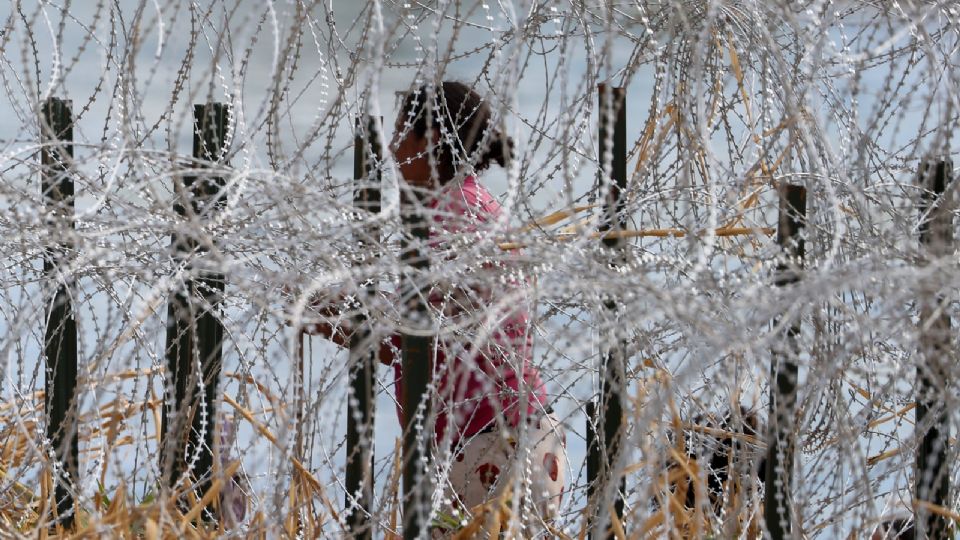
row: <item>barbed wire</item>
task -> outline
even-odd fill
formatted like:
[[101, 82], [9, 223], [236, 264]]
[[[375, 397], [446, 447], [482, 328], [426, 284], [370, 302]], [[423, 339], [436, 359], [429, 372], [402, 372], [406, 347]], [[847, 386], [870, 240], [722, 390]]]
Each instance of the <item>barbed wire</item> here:
[[[347, 351], [319, 337], [303, 337], [296, 328], [321, 320], [335, 325], [366, 316], [373, 346], [395, 334], [438, 336], [452, 347], [482, 346], [509, 311], [523, 305], [531, 313], [532, 362], [545, 382], [549, 404], [567, 433], [564, 498], [549, 528], [520, 522], [522, 498], [472, 511], [481, 521], [514, 504], [501, 527], [516, 537], [579, 535], [587, 526], [586, 405], [599, 399], [604, 354], [619, 342], [628, 361], [623, 390], [627, 435], [616, 467], [626, 478], [622, 524], [628, 537], [754, 537], [762, 529], [764, 485], [757, 457], [766, 452], [771, 358], [783, 357], [800, 365], [796, 414], [797, 459], [789, 508], [795, 535], [823, 538], [868, 535], [881, 520], [911, 512], [916, 446], [929, 426], [914, 426], [918, 371], [926, 369], [932, 316], [957, 317], [957, 249], [932, 254], [917, 241], [924, 214], [921, 163], [955, 156], [953, 132], [958, 120], [960, 8], [948, 1], [707, 1], [617, 3], [472, 1], [332, 3], [316, 2], [41, 2], [16, 0], [1, 22], [0, 224], [4, 261], [0, 274], [0, 389], [0, 532], [17, 538], [57, 524], [53, 487], [65, 467], [46, 435], [44, 336], [54, 294], [64, 282], [76, 316], [79, 376], [75, 400], [80, 459], [72, 492], [78, 529], [92, 535], [161, 534], [334, 537], [346, 534], [345, 474], [349, 368]], [[401, 98], [418, 87], [458, 79], [485, 96], [497, 128], [517, 143], [510, 162], [478, 176], [503, 207], [503, 219], [447, 233], [425, 270], [409, 269], [401, 196], [408, 188], [386, 143], [402, 130]], [[203, 430], [217, 430], [216, 468], [229, 518], [204, 524], [198, 500], [183, 512], [163, 483], [160, 434], [169, 369], [166, 364], [167, 304], [187, 279], [222, 273], [226, 284], [216, 316], [223, 328], [223, 356], [216, 401], [200, 400]], [[606, 179], [599, 154], [597, 84], [626, 87], [628, 180], [622, 199], [624, 258], [614, 266], [600, 239]], [[376, 373], [372, 521], [380, 538], [401, 533], [401, 464], [394, 375], [385, 367]], [[75, 185], [74, 220], [52, 218], [40, 185], [41, 153], [59, 148], [42, 137], [41, 106], [51, 96], [73, 102], [73, 154], [66, 162]], [[806, 256], [800, 282], [778, 287], [778, 189], [788, 183], [807, 187]], [[190, 157], [194, 103], [225, 102], [232, 110], [221, 153], [213, 161]], [[406, 308], [421, 290], [450, 291], [474, 287], [503, 291], [478, 308], [423, 318]], [[186, 177], [222, 177], [221, 206], [207, 212], [175, 211]], [[710, 461], [724, 439], [744, 441], [715, 510], [706, 498]], [[352, 178], [354, 136], [367, 137], [366, 114], [386, 148], [364, 179]], [[958, 406], [951, 368], [935, 394], [953, 426]], [[383, 207], [374, 213], [353, 207], [356, 189], [379, 187]], [[331, 322], [310, 308], [311, 294], [344, 301]], [[67, 245], [53, 275], [41, 264], [56, 243]], [[689, 507], [679, 470], [692, 471], [696, 503]], [[954, 333], [937, 353], [946, 366], [957, 359]], [[436, 451], [438, 479], [451, 470], [455, 455]], [[195, 250], [178, 256], [173, 237], [195, 240]], [[802, 325], [793, 349], [783, 332], [793, 322]], [[193, 453], [183, 479], [196, 471], [200, 453]], [[448, 506], [438, 488], [432, 515]], [[954, 183], [944, 196], [953, 217]], [[954, 484], [959, 471], [951, 458], [948, 474]]]

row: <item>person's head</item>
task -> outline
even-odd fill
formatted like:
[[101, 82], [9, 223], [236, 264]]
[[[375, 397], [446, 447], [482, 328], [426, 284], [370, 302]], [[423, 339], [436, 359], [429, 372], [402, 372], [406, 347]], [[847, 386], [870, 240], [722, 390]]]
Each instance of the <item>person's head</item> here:
[[505, 167], [513, 146], [512, 140], [502, 134], [494, 122], [491, 106], [469, 86], [458, 82], [443, 82], [435, 87], [422, 86], [405, 97], [396, 122], [394, 139], [391, 146], [403, 177], [412, 184], [420, 186], [442, 185], [462, 174], [483, 171], [494, 161]]

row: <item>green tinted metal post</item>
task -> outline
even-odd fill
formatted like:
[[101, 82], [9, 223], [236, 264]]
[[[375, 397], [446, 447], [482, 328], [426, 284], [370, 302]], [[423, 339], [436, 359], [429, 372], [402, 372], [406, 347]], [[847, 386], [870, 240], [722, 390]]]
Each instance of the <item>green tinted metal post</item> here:
[[[173, 240], [174, 260], [185, 267], [187, 277], [168, 305], [167, 347], [166, 354], [168, 373], [166, 403], [163, 412], [163, 429], [162, 470], [168, 487], [175, 488], [191, 462], [193, 479], [198, 481], [200, 498], [212, 484], [213, 448], [218, 433], [216, 407], [222, 362], [223, 327], [219, 314], [225, 283], [223, 274], [209, 269], [196, 269], [205, 250], [200, 238], [191, 233], [223, 204], [225, 178], [211, 174], [196, 174], [184, 176], [182, 186], [178, 186], [174, 208], [177, 214], [195, 223], [185, 224], [182, 233], [175, 234]], [[225, 142], [230, 113], [229, 105], [220, 102], [194, 106], [193, 168], [202, 168], [225, 165]], [[204, 519], [214, 521], [216, 517], [211, 506], [206, 510]]]
[[[942, 391], [951, 387], [954, 367], [951, 320], [948, 311], [940, 309], [946, 300], [942, 295], [932, 292], [920, 300], [920, 355], [922, 362], [917, 368], [917, 403], [915, 411], [916, 429], [921, 436], [917, 450], [915, 472], [915, 496], [917, 500], [950, 509], [950, 477], [951, 465], [948, 461], [947, 442], [950, 435], [949, 414], [943, 405], [947, 400]], [[928, 260], [950, 256], [953, 251], [954, 238], [951, 208], [945, 195], [948, 183], [952, 180], [952, 162], [948, 160], [927, 160], [921, 164], [918, 181], [923, 190], [920, 212], [922, 218], [919, 228], [920, 243]], [[915, 527], [919, 538], [941, 539], [949, 537], [947, 517], [930, 511], [921, 504], [915, 507]]]
[[[347, 456], [345, 485], [346, 489], [346, 505], [351, 538], [367, 540], [372, 538], [373, 483], [374, 383], [379, 345], [369, 342], [372, 336], [366, 316], [362, 312], [353, 318], [349, 360], [351, 393], [348, 405], [346, 450]], [[365, 127], [358, 121], [354, 145], [354, 177], [357, 181], [354, 193], [354, 204], [361, 216], [369, 218], [380, 212], [380, 192], [382, 147], [377, 124], [374, 117], [368, 117]], [[368, 255], [380, 242], [379, 226], [371, 225], [358, 233], [358, 252]], [[376, 295], [376, 282], [371, 278], [360, 293], [368, 299]], [[370, 264], [371, 260], [363, 260], [360, 264]]]
[[[792, 528], [789, 506], [793, 475], [795, 440], [793, 420], [795, 414], [798, 367], [796, 362], [797, 342], [801, 328], [797, 321], [787, 326], [783, 350], [774, 352], [771, 365], [768, 451], [766, 465], [764, 513], [766, 527], [771, 539], [780, 540], [789, 536]], [[784, 287], [799, 281], [805, 253], [805, 243], [800, 231], [805, 226], [806, 208], [806, 188], [798, 185], [783, 185], [780, 191], [777, 240], [788, 260], [778, 266], [775, 281], [776, 286]]]
[[60, 521], [66, 527], [72, 527], [74, 520], [74, 502], [72, 490], [77, 478], [78, 459], [77, 396], [77, 328], [71, 297], [73, 281], [62, 273], [73, 247], [74, 215], [74, 183], [71, 171], [73, 155], [73, 123], [70, 100], [48, 98], [42, 105], [40, 124], [43, 145], [41, 153], [42, 176], [41, 187], [46, 208], [47, 226], [52, 238], [59, 238], [58, 244], [49, 248], [44, 259], [44, 273], [48, 280], [56, 283], [56, 289], [51, 302], [45, 327], [44, 354], [46, 363], [45, 382], [45, 412], [47, 420], [47, 434], [59, 465], [54, 475], [56, 507]]
[[[432, 490], [430, 444], [433, 437], [433, 431], [429, 421], [431, 417], [431, 401], [428, 389], [432, 371], [431, 337], [404, 333], [402, 337], [402, 363], [403, 381], [401, 405], [403, 413], [403, 443], [402, 447], [403, 477], [403, 540], [414, 540], [428, 533]], [[422, 203], [411, 190], [405, 190], [402, 195], [402, 216], [405, 230], [402, 241], [402, 260], [410, 267], [406, 273], [410, 281], [402, 295], [408, 302], [407, 308], [408, 320], [414, 325], [422, 328], [427, 327], [429, 316], [424, 298], [423, 283], [424, 275], [429, 268], [429, 261], [422, 249], [428, 239], [428, 223]]]
[[[592, 404], [588, 408], [588, 457], [588, 500], [595, 505], [590, 531], [593, 539], [600, 530], [600, 538], [614, 538], [613, 529], [608, 526], [611, 502], [616, 519], [622, 523], [624, 506], [625, 481], [617, 470], [625, 429], [622, 399], [626, 367], [625, 348], [616, 335], [618, 303], [614, 294], [608, 294], [602, 302], [608, 314], [607, 335], [602, 337], [605, 347], [600, 385], [600, 406]], [[626, 160], [626, 89], [602, 84], [598, 86], [599, 146], [601, 173], [600, 185], [604, 199], [603, 216], [600, 224], [601, 242], [611, 253], [610, 268], [616, 268], [624, 263], [626, 243], [622, 235], [616, 234], [626, 228], [623, 194], [626, 190], [627, 177]]]

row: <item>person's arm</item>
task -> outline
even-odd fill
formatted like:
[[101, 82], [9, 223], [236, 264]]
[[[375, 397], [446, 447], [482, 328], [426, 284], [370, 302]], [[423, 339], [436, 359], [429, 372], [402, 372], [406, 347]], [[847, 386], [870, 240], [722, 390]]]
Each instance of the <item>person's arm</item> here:
[[[352, 333], [347, 325], [343, 324], [334, 325], [328, 322], [322, 323], [314, 323], [304, 326], [303, 330], [305, 334], [314, 335], [319, 335], [344, 348], [349, 348]], [[392, 339], [383, 341], [379, 344], [377, 356], [380, 363], [387, 366], [392, 366], [398, 357], [395, 351], [398, 349]]]
[[[309, 323], [303, 327], [303, 333], [310, 335], [319, 335], [344, 348], [350, 348], [351, 342], [352, 331], [346, 323], [334, 324], [330, 322]], [[391, 336], [389, 339], [381, 341], [378, 348], [377, 355], [379, 362], [384, 365], [389, 366], [393, 365], [398, 356], [396, 351], [401, 348], [398, 343], [400, 336]]]
[[[309, 304], [311, 314], [316, 314], [327, 319], [321, 322], [311, 322], [302, 326], [302, 333], [310, 335], [319, 335], [344, 348], [349, 348], [351, 344], [352, 329], [349, 321], [342, 317], [343, 313], [340, 307], [344, 299], [342, 295], [334, 300], [312, 299]], [[379, 344], [377, 355], [379, 362], [388, 366], [393, 365], [397, 357], [396, 350], [400, 349], [399, 336], [395, 335]], [[387, 291], [378, 291], [393, 302], [395, 294]], [[292, 295], [293, 291], [285, 286], [285, 292]], [[335, 323], [330, 320], [335, 318], [340, 319]], [[288, 319], [286, 324], [293, 324], [292, 320]]]
[[302, 330], [304, 334], [313, 335], [319, 335], [344, 348], [349, 348], [350, 344], [350, 338], [352, 333], [348, 327], [344, 324], [339, 324], [335, 325], [329, 322], [321, 322], [319, 323], [310, 323], [304, 326]]
[[[302, 322], [301, 331], [306, 334], [322, 336], [337, 344], [345, 347], [349, 345], [350, 336], [352, 332], [343, 316], [343, 312], [340, 306], [343, 302], [343, 295], [330, 299], [325, 299], [314, 295], [308, 302], [303, 315], [304, 321], [294, 321], [288, 314], [286, 322], [289, 326], [298, 322]], [[288, 289], [286, 294], [293, 296], [293, 291]], [[331, 321], [337, 319], [336, 323]]]
[[401, 349], [397, 344], [399, 336], [397, 335], [392, 335], [389, 339], [381, 341], [378, 353], [378, 358], [381, 364], [391, 366], [400, 358], [398, 354]]

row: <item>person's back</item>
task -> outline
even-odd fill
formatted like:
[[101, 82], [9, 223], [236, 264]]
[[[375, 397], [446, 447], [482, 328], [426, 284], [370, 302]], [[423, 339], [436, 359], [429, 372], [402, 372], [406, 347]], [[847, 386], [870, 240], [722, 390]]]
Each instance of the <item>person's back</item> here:
[[[469, 437], [489, 428], [497, 421], [516, 427], [524, 415], [532, 417], [544, 411], [546, 395], [539, 373], [531, 364], [532, 340], [524, 290], [527, 284], [510, 274], [510, 267], [497, 261], [484, 264], [467, 273], [458, 273], [454, 279], [436, 285], [428, 296], [430, 307], [450, 325], [466, 329], [437, 340], [436, 367], [440, 380], [438, 394], [443, 402], [439, 404], [436, 432], [438, 442], [443, 438], [451, 417], [458, 419], [450, 441], [455, 445], [462, 437]], [[437, 257], [448, 261], [455, 256], [462, 241], [478, 233], [500, 217], [501, 206], [472, 175], [459, 182], [452, 182], [443, 187], [427, 205], [433, 214], [429, 241]], [[394, 367], [398, 382], [403, 382], [399, 363]], [[471, 319], [475, 324], [462, 325], [463, 319]], [[521, 401], [527, 405], [524, 413]]]

